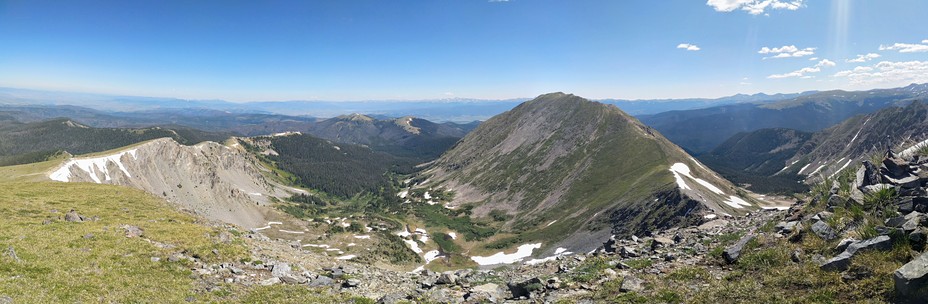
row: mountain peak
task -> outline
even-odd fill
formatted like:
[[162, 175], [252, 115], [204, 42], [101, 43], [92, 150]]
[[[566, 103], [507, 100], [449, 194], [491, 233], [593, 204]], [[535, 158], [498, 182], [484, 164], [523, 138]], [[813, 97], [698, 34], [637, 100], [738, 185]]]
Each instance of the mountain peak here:
[[373, 122], [375, 119], [369, 116], [362, 114], [357, 113], [353, 113], [351, 114], [338, 116], [337, 118], [340, 120], [348, 121], [367, 122]]

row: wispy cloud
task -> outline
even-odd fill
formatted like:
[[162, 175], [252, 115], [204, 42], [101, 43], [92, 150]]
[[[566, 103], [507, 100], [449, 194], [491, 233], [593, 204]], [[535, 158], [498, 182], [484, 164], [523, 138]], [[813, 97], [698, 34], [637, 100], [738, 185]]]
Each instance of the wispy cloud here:
[[928, 82], [928, 61], [917, 61], [897, 62], [883, 61], [871, 66], [858, 66], [851, 70], [846, 70], [835, 73], [833, 76], [839, 78], [847, 78], [851, 84], [859, 85], [864, 84], [866, 85], [879, 84], [904, 85], [912, 83], [921, 83]]
[[883, 51], [890, 50], [894, 50], [903, 53], [928, 52], [928, 39], [921, 41], [921, 44], [900, 43], [896, 43], [892, 45], [888, 46], [880, 45], [879, 50]]
[[836, 66], [836, 63], [832, 61], [827, 59], [823, 59], [813, 66], [811, 67], [802, 68], [802, 69], [782, 74], [774, 74], [767, 77], [769, 79], [797, 78], [808, 79], [815, 77], [809, 74], [821, 72], [822, 68], [832, 67]]
[[757, 52], [760, 54], [765, 54], [773, 55], [768, 57], [764, 57], [763, 59], [774, 58], [795, 58], [813, 55], [816, 48], [805, 48], [801, 49], [793, 45], [788, 45], [777, 48], [763, 47]]
[[679, 49], [683, 49], [689, 51], [698, 51], [702, 49], [696, 45], [692, 44], [685, 43], [681, 43], [675, 48]]
[[778, 10], [782, 9], [791, 10], [797, 10], [800, 8], [804, 7], [803, 0], [708, 0], [706, 4], [712, 7], [717, 11], [722, 12], [731, 12], [737, 10], [742, 10], [747, 12], [752, 15], [758, 15], [763, 14], [768, 10]]
[[861, 63], [873, 60], [874, 59], [881, 57], [881, 55], [874, 53], [867, 53], [869, 54], [861, 55], [857, 55], [857, 58], [853, 59], [846, 60], [846, 62], [853, 63]]

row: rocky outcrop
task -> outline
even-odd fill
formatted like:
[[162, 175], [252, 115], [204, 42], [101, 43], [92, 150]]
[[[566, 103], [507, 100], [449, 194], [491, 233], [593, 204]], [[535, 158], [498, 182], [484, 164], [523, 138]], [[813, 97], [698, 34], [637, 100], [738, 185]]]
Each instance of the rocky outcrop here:
[[266, 180], [253, 160], [242, 151], [213, 142], [205, 142], [192, 146], [183, 146], [168, 137], [147, 142], [115, 152], [111, 152], [100, 155], [71, 158], [48, 174], [50, 179], [65, 182], [88, 182], [119, 185], [140, 189], [173, 203], [184, 209], [190, 210], [207, 218], [240, 225], [249, 228], [262, 226], [266, 222], [261, 205], [267, 205], [271, 196], [284, 194]]
[[741, 253], [747, 243], [754, 239], [756, 237], [752, 234], [748, 234], [739, 240], [738, 242], [731, 246], [724, 249], [723, 253], [723, 257], [726, 262], [730, 264], [735, 263], [741, 255]]
[[922, 253], [922, 254], [902, 267], [895, 271], [893, 277], [895, 289], [898, 295], [904, 300], [914, 303], [918, 300], [925, 300], [928, 296], [928, 253]]
[[851, 259], [857, 254], [863, 252], [873, 250], [879, 250], [884, 251], [892, 248], [892, 242], [889, 236], [882, 235], [871, 239], [850, 244], [842, 253], [821, 265], [821, 268], [825, 270], [847, 270], [851, 263]]

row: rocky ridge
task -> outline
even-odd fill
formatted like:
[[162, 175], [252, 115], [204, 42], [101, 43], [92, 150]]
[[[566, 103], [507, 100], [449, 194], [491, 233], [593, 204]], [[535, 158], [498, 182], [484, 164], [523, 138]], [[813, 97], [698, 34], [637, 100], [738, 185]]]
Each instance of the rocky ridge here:
[[270, 197], [286, 195], [285, 191], [265, 178], [256, 163], [242, 150], [212, 142], [205, 142], [191, 146], [183, 146], [168, 137], [147, 142], [117, 151], [70, 158], [47, 175], [50, 179], [65, 182], [88, 182], [121, 185], [140, 189], [208, 218], [247, 227], [259, 227], [265, 225], [267, 210], [263, 207], [269, 205]]

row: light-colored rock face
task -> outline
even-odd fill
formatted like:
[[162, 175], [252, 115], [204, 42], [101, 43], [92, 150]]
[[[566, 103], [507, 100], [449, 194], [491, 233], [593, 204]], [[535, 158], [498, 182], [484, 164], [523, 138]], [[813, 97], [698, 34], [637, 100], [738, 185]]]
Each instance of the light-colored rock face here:
[[263, 226], [267, 222], [262, 206], [268, 203], [269, 197], [284, 194], [265, 179], [255, 163], [240, 150], [212, 142], [206, 142], [191, 146], [181, 145], [169, 138], [151, 141], [120, 152], [92, 157], [78, 157], [68, 160], [49, 174], [49, 179], [65, 182], [88, 182], [121, 185], [140, 189], [211, 219], [218, 220], [250, 228]]

